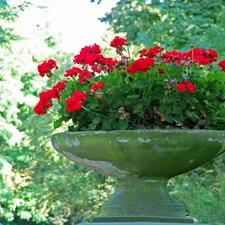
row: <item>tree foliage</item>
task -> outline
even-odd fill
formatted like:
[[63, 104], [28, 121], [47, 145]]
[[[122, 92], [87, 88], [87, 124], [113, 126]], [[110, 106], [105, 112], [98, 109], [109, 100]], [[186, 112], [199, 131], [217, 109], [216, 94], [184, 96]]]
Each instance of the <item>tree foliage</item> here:
[[[0, 0], [0, 22], [1, 20], [0, 27], [0, 41], [1, 45], [7, 43], [11, 40], [15, 40], [19, 37], [12, 33], [12, 28], [7, 27], [6, 24], [7, 24], [16, 20], [17, 16], [17, 13], [11, 10], [11, 9], [7, 4], [5, 0]], [[3, 22], [4, 20], [4, 24]]]
[[9, 45], [12, 41], [16, 41], [20, 39], [21, 38], [19, 34], [14, 33], [14, 29], [12, 26], [13, 23], [17, 20], [19, 16], [19, 12], [23, 11], [32, 3], [28, 2], [24, 1], [24, 2], [14, 7], [11, 7], [8, 5], [6, 0], [0, 0], [0, 43], [1, 47], [2, 45], [10, 47], [10, 45]]
[[190, 46], [194, 46], [204, 48], [215, 48], [224, 58], [225, 46], [220, 44], [223, 43], [225, 39], [225, 34], [224, 30], [225, 26], [225, 0], [176, 0], [168, 0], [162, 1], [156, 0], [152, 1], [134, 0], [120, 0], [114, 8], [102, 18], [99, 20], [109, 23], [111, 29], [116, 33], [125, 33], [127, 40], [136, 44], [144, 44], [147, 48], [157, 44], [170, 49], [187, 50]]

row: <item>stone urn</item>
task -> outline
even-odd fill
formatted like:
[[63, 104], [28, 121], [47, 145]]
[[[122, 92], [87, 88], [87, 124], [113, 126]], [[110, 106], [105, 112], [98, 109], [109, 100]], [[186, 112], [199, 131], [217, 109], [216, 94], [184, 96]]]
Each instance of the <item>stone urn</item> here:
[[98, 225], [115, 225], [119, 224], [128, 225], [164, 225], [169, 224], [173, 225], [194, 223], [194, 219], [186, 216], [186, 211], [184, 206], [173, 199], [169, 194], [167, 190], [167, 183], [169, 179], [180, 174], [190, 171], [206, 163], [215, 158], [225, 151], [225, 131], [204, 130], [128, 130], [126, 131], [93, 131], [57, 133], [52, 135], [51, 141], [54, 148], [61, 154], [70, 160], [80, 165], [105, 175], [113, 177], [118, 180], [118, 188], [114, 196], [101, 207], [101, 214], [93, 218], [92, 222], [87, 224]]

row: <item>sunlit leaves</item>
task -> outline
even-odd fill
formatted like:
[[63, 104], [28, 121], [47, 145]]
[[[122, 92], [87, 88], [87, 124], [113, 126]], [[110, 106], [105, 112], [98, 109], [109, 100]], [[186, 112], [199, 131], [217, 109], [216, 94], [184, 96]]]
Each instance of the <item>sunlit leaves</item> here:
[[121, 0], [117, 4], [112, 10], [101, 19], [101, 21], [109, 23], [115, 33], [126, 33], [127, 39], [136, 44], [140, 44], [141, 43], [148, 47], [159, 44], [170, 50], [174, 49], [187, 50], [192, 45], [203, 48], [215, 48], [224, 58], [225, 47], [221, 44], [225, 38], [224, 30], [225, 0], [213, 1], [208, 0], [204, 1], [197, 1], [193, 0], [189, 1], [185, 0], [173, 1], [156, 1], [130, 0], [123, 1]]

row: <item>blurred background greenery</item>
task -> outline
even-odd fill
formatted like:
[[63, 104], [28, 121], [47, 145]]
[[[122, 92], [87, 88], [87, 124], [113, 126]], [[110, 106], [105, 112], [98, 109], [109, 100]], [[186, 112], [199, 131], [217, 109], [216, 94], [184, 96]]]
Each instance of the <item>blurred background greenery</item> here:
[[[45, 88], [46, 83], [50, 87], [55, 80], [44, 80], [37, 75], [36, 68], [39, 63], [48, 58], [56, 59], [60, 65], [59, 76], [68, 67], [72, 65], [69, 60], [74, 55], [65, 51], [60, 44], [60, 34], [56, 35], [50, 31], [48, 24], [34, 24], [32, 30], [29, 34], [22, 34], [17, 27], [17, 20], [33, 7], [37, 7], [40, 11], [48, 9], [26, 2], [21, 1], [16, 6], [10, 5], [4, 0], [0, 0], [0, 153], [0, 221], [5, 225], [34, 225], [38, 224], [67, 225], [73, 225], [82, 221], [88, 221], [99, 212], [100, 206], [113, 194], [115, 187], [115, 182], [112, 178], [108, 178], [79, 166], [63, 158], [54, 151], [49, 142], [53, 129], [51, 124], [52, 116], [37, 117], [33, 112], [33, 107], [37, 101], [38, 93]], [[126, 37], [136, 48], [149, 47], [158, 44], [168, 49], [187, 50], [191, 46], [216, 49], [221, 59], [225, 58], [225, 0], [167, 0], [163, 1], [155, 0], [120, 0], [109, 12], [100, 18], [101, 22], [108, 25], [108, 29], [102, 37], [103, 46], [116, 34]], [[222, 155], [212, 162], [196, 170], [170, 180], [168, 185], [171, 195], [187, 206], [187, 212], [200, 222], [221, 225], [225, 224], [225, 155]], [[73, 20], [71, 22], [76, 33], [76, 24]], [[88, 15], [82, 19], [88, 20]], [[97, 6], [97, 1], [92, 3]], [[95, 28], [97, 33], [99, 28]]]

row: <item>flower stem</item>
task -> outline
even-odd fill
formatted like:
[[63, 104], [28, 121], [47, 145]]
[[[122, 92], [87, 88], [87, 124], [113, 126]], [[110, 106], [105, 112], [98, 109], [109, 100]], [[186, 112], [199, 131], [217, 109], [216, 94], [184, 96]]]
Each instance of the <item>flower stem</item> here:
[[74, 77], [73, 76], [74, 85], [74, 89], [77, 90], [76, 83], [76, 81]]
[[89, 109], [83, 106], [82, 107], [83, 109], [94, 114], [107, 117], [106, 115], [93, 111], [92, 111]]

